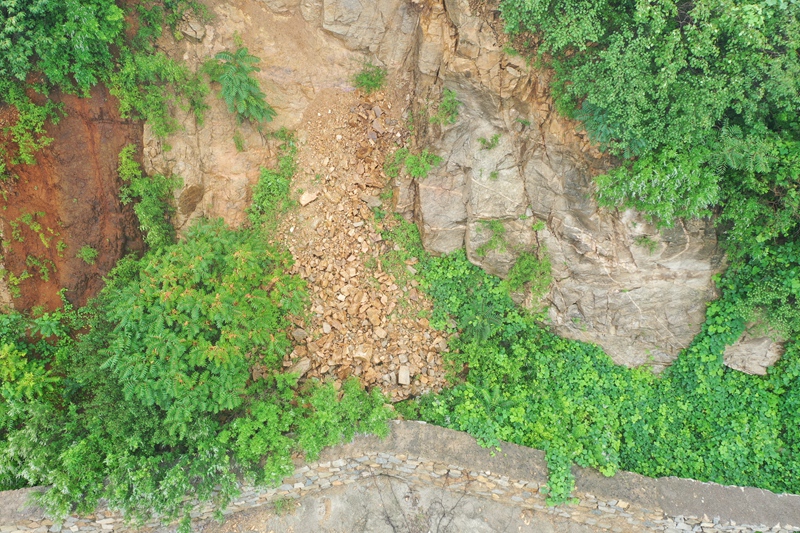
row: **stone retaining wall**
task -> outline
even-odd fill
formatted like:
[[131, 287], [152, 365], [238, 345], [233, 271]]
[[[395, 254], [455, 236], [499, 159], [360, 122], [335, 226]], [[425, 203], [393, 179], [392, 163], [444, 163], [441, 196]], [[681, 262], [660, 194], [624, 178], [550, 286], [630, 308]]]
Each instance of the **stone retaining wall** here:
[[[274, 489], [243, 487], [241, 496], [223, 513], [229, 515], [243, 510], [274, 505], [279, 500], [294, 499], [375, 476], [392, 476], [413, 484], [421, 484], [514, 504], [523, 512], [552, 514], [588, 526], [597, 531], [627, 532], [648, 531], [683, 532], [779, 532], [800, 531], [794, 524], [800, 525], [800, 496], [776, 495], [764, 490], [725, 486], [674, 478], [653, 479], [625, 472], [608, 479], [593, 470], [574, 468], [577, 480], [576, 503], [550, 507], [545, 504], [546, 495], [539, 491], [547, 481], [543, 452], [505, 443], [500, 450], [481, 448], [466, 434], [421, 423], [394, 421], [390, 436], [384, 440], [366, 436], [357, 437], [352, 443], [324, 450], [318, 461], [297, 464], [295, 472]], [[62, 525], [53, 524], [35, 507], [24, 508], [24, 501], [35, 488], [0, 493], [0, 533], [135, 531], [116, 513], [100, 510], [94, 515], [68, 517]], [[200, 506], [193, 514], [194, 525], [200, 528], [214, 517], [211, 506]], [[152, 522], [139, 529], [144, 532], [174, 532], [175, 525], [165, 526]]]

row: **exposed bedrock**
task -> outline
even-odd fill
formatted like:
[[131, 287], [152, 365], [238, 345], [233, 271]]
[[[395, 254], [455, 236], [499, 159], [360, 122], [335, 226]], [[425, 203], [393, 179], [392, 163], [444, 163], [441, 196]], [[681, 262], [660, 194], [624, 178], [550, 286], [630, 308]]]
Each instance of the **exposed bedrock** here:
[[[217, 19], [204, 26], [185, 24], [186, 39], [172, 46], [170, 53], [196, 63], [231, 45], [237, 31], [251, 52], [262, 59], [259, 80], [279, 114], [277, 123], [301, 130], [306, 108], [336, 91], [352, 91], [351, 77], [367, 59], [387, 67], [397, 85], [411, 88], [409, 112], [413, 112], [418, 149], [429, 147], [445, 160], [431, 176], [417, 181], [401, 175], [395, 182], [396, 209], [418, 223], [425, 247], [433, 253], [447, 253], [465, 246], [470, 259], [492, 273], [506, 275], [520, 253], [544, 245], [552, 264], [553, 283], [546, 299], [552, 324], [560, 335], [599, 344], [616, 362], [630, 366], [651, 365], [657, 371], [670, 363], [701, 329], [706, 303], [716, 296], [711, 277], [724, 269], [724, 259], [711, 221], [685, 221], [659, 231], [636, 212], [599, 209], [595, 201], [593, 177], [613, 166], [612, 160], [592, 147], [579, 125], [556, 114], [549, 92], [549, 73], [528, 68], [524, 58], [504, 53], [493, 14], [472, 13], [468, 0], [240, 0], [212, 6]], [[258, 168], [274, 156], [267, 142], [248, 125], [237, 125], [218, 99], [203, 126], [186, 116], [185, 131], [163, 142], [145, 132], [145, 162], [149, 171], [181, 174], [186, 184], [177, 196], [179, 228], [198, 216], [223, 216], [230, 224], [241, 224]], [[425, 117], [436, 109], [443, 88], [453, 89], [462, 103], [454, 125], [430, 125]], [[778, 353], [773, 342], [752, 340], [729, 361], [733, 367], [753, 372], [769, 363], [747, 364], [749, 353], [763, 362], [768, 353]], [[486, 247], [500, 223], [504, 229], [501, 246]], [[232, 139], [237, 128], [249, 150], [238, 153]]]

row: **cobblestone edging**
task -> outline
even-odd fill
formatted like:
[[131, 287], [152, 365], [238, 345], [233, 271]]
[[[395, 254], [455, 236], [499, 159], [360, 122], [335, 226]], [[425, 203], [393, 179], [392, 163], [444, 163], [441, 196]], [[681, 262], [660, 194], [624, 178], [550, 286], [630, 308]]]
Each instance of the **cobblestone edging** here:
[[[717, 516], [667, 516], [659, 506], [644, 507], [636, 502], [604, 497], [581, 491], [580, 475], [576, 503], [551, 507], [546, 505], [538, 468], [524, 468], [537, 479], [510, 476], [503, 472], [480, 469], [464, 462], [453, 463], [436, 460], [436, 449], [426, 456], [409, 453], [405, 450], [389, 451], [374, 451], [375, 438], [359, 437], [355, 443], [326, 450], [320, 461], [299, 464], [291, 477], [286, 478], [280, 486], [270, 489], [243, 487], [242, 494], [223, 514], [227, 515], [252, 508], [273, 505], [277, 500], [296, 499], [304, 495], [351, 484], [360, 479], [386, 475], [401, 479], [410, 484], [420, 484], [505, 502], [518, 506], [523, 513], [552, 515], [590, 526], [597, 531], [608, 531], [616, 533], [643, 531], [662, 531], [668, 533], [695, 532], [710, 533], [723, 532], [748, 533], [756, 531], [786, 533], [800, 529], [786, 524], [738, 524], [734, 521]], [[7, 509], [0, 512], [0, 533], [34, 533], [133, 531], [137, 530], [125, 524], [119, 514], [103, 511], [84, 517], [70, 516], [60, 526], [43, 517], [40, 510], [32, 509], [19, 513], [15, 521]], [[0, 493], [0, 507], [19, 506], [23, 497], [35, 489]], [[438, 433], [450, 431], [419, 424], [403, 423], [401, 430], [394, 425], [393, 438], [401, 431]], [[198, 525], [213, 519], [213, 511], [209, 505], [198, 509], [192, 514], [194, 523]], [[153, 522], [145, 525], [140, 531], [173, 531], [175, 527], [165, 527]], [[353, 454], [359, 447], [374, 450]], [[484, 449], [479, 459], [486, 461]], [[499, 469], [506, 470], [500, 459]], [[413, 444], [405, 448], [417, 448]]]

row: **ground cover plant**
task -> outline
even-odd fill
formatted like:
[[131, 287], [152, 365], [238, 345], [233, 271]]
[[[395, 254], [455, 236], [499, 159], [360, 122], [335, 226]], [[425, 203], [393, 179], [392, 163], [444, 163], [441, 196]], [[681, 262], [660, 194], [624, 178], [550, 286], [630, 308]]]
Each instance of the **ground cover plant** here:
[[445, 88], [442, 92], [442, 98], [438, 105], [437, 111], [429, 118], [429, 122], [433, 124], [446, 125], [453, 124], [457, 121], [459, 112], [458, 111], [461, 103], [457, 98], [456, 92], [450, 89]]
[[370, 94], [381, 89], [384, 85], [387, 74], [386, 69], [371, 62], [367, 62], [363, 66], [361, 70], [353, 76], [353, 83], [355, 87], [360, 89], [367, 94]]
[[[454, 363], [466, 374], [455, 388], [419, 401], [417, 414], [431, 421], [470, 431], [488, 444], [504, 439], [545, 449], [551, 469], [551, 489], [554, 500], [564, 499], [570, 489], [570, 463], [595, 466], [608, 473], [622, 467], [649, 475], [675, 475], [798, 493], [798, 314], [796, 309], [800, 288], [800, 117], [800, 4], [770, 0], [752, 3], [724, 0], [688, 4], [670, 0], [652, 3], [576, 2], [557, 0], [500, 0], [499, 5], [509, 34], [527, 33], [526, 41], [538, 43], [539, 63], [553, 68], [553, 92], [558, 111], [580, 121], [594, 143], [617, 158], [618, 168], [596, 178], [598, 202], [607, 207], [634, 207], [660, 226], [674, 225], [680, 218], [713, 216], [731, 265], [718, 282], [723, 297], [708, 306], [706, 323], [694, 342], [659, 379], [643, 371], [618, 368], [596, 347], [557, 338], [509, 305], [496, 282], [473, 269], [458, 257], [432, 261], [427, 275], [441, 310], [455, 319], [461, 336], [453, 343]], [[724, 347], [736, 341], [749, 320], [771, 327], [788, 340], [784, 357], [764, 378], [728, 370], [722, 363]]]
[[414, 154], [408, 148], [399, 148], [394, 153], [387, 155], [384, 165], [384, 170], [387, 176], [394, 178], [398, 176], [401, 169], [405, 168], [406, 172], [413, 178], [422, 179], [426, 177], [431, 171], [443, 161], [441, 157], [432, 153], [425, 149], [418, 154]]
[[[498, 446], [501, 440], [542, 449], [547, 455], [551, 504], [568, 499], [574, 483], [569, 467], [573, 464], [595, 467], [608, 476], [621, 468], [652, 476], [678, 476], [729, 484], [756, 486], [779, 492], [800, 493], [800, 349], [791, 341], [782, 360], [765, 376], [753, 376], [729, 369], [722, 364], [723, 349], [737, 339], [745, 327], [747, 313], [757, 307], [774, 309], [794, 334], [798, 323], [793, 308], [776, 306], [773, 293], [752, 291], [740, 273], [727, 274], [718, 281], [724, 296], [708, 306], [706, 324], [691, 346], [659, 377], [644, 369], [630, 369], [616, 365], [599, 347], [558, 337], [510, 299], [508, 283], [489, 275], [470, 263], [462, 250], [445, 257], [428, 257], [417, 243], [413, 248], [423, 286], [435, 303], [430, 325], [453, 332], [449, 355], [453, 387], [406, 403], [399, 408], [405, 415], [470, 433], [486, 446]], [[800, 255], [791, 263], [781, 262], [780, 268], [800, 270]]]

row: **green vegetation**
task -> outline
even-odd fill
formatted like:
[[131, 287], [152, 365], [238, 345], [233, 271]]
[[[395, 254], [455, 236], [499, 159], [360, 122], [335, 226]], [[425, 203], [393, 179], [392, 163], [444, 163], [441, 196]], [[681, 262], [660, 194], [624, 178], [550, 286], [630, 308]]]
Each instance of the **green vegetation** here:
[[502, 252], [506, 252], [506, 244], [505, 237], [506, 229], [502, 221], [498, 220], [481, 220], [478, 227], [480, 232], [487, 231], [491, 233], [489, 239], [475, 250], [475, 254], [481, 258], [485, 258], [488, 253], [495, 250]]
[[361, 70], [353, 78], [353, 83], [355, 87], [362, 90], [368, 95], [379, 90], [383, 87], [387, 74], [386, 69], [374, 64], [371, 61], [364, 64]]
[[38, 270], [40, 278], [45, 282], [49, 281], [51, 272], [55, 272], [56, 268], [54, 262], [50, 259], [29, 254], [26, 258], [26, 266]]
[[504, 282], [505, 288], [510, 292], [516, 291], [527, 285], [535, 301], [542, 299], [547, 293], [550, 287], [552, 281], [551, 270], [551, 265], [545, 248], [541, 245], [537, 253], [528, 252], [524, 252], [519, 255], [514, 265], [509, 272], [507, 277]]
[[[645, 369], [628, 369], [617, 365], [596, 346], [560, 338], [538, 324], [535, 317], [516, 307], [508, 295], [509, 285], [472, 265], [461, 251], [445, 257], [432, 257], [419, 250], [418, 239], [415, 250], [423, 287], [435, 302], [430, 322], [434, 327], [460, 333], [449, 341], [453, 387], [398, 406], [404, 415], [471, 433], [487, 446], [498, 446], [500, 439], [545, 450], [549, 468], [549, 499], [553, 503], [565, 500], [574, 486], [570, 464], [595, 467], [608, 476], [621, 468], [652, 476], [678, 476], [729, 484], [757, 486], [778, 492], [800, 492], [800, 352], [793, 341], [781, 360], [766, 376], [750, 375], [728, 369], [722, 363], [723, 349], [737, 339], [745, 327], [745, 308], [771, 299], [770, 293], [751, 298], [751, 285], [736, 284], [745, 277], [740, 273], [727, 274], [720, 281], [723, 297], [709, 306], [701, 334], [659, 378]], [[783, 313], [790, 333], [797, 333], [797, 312], [786, 304]], [[519, 273], [537, 271], [534, 259], [523, 259]], [[794, 264], [781, 264], [782, 268], [800, 268], [800, 254]]]
[[[65, 303], [63, 308], [34, 319], [15, 313], [0, 316], [0, 489], [31, 485], [52, 486], [39, 499], [57, 519], [72, 511], [91, 512], [101, 498], [135, 521], [159, 515], [166, 520], [182, 518], [182, 529], [187, 529], [193, 497], [222, 508], [237, 494], [239, 478], [260, 484], [274, 484], [293, 470], [292, 454], [302, 452], [314, 458], [323, 447], [352, 437], [357, 430], [385, 434], [390, 415], [379, 392], [365, 393], [356, 379], [346, 381], [338, 392], [332, 385], [309, 381], [299, 384], [296, 376], [280, 373], [284, 356], [291, 350], [289, 316], [300, 316], [307, 303], [303, 280], [290, 274], [291, 254], [274, 243], [265, 219], [278, 211], [267, 211], [247, 229], [229, 230], [222, 221], [198, 221], [177, 244], [164, 227], [165, 181], [143, 178], [129, 146], [120, 156], [120, 174], [130, 183], [127, 196], [141, 199], [135, 207], [150, 250], [141, 258], [123, 258], [107, 278], [105, 290], [89, 306], [77, 310]], [[280, 204], [277, 194], [269, 198], [273, 207]], [[282, 161], [280, 173], [290, 164]]]
[[606, 2], [577, 3], [558, 0], [502, 0], [501, 7], [508, 31], [532, 30], [542, 37], [540, 52], [556, 70], [554, 90], [558, 107], [563, 113], [581, 120], [592, 139], [606, 150], [625, 159], [623, 165], [598, 179], [600, 201], [609, 206], [624, 205], [640, 209], [662, 225], [672, 225], [677, 217], [702, 217], [718, 211], [728, 253], [737, 260], [760, 255], [763, 242], [775, 244], [797, 239], [800, 219], [797, 169], [800, 161], [800, 89], [797, 82], [800, 71], [800, 22], [796, 3], [771, 0], [753, 3], [719, 0], [701, 4], [687, 4], [669, 0], [652, 5]]
[[297, 152], [296, 139], [292, 133], [282, 129], [275, 134], [276, 138], [282, 141], [279, 151], [278, 164], [276, 169], [262, 168], [259, 180], [253, 189], [251, 206], [247, 210], [248, 216], [252, 224], [258, 225], [262, 223], [273, 224], [277, 222], [278, 218], [292, 203], [289, 197], [292, 178], [296, 171], [296, 165], [295, 156]]
[[426, 149], [419, 154], [413, 154], [406, 148], [400, 148], [393, 153], [387, 156], [384, 165], [384, 171], [386, 175], [393, 178], [398, 176], [402, 167], [405, 167], [406, 171], [411, 177], [421, 179], [427, 177], [431, 170], [442, 162], [442, 158], [436, 155], [431, 153]]
[[99, 252], [94, 248], [85, 244], [78, 252], [77, 257], [81, 259], [89, 265], [94, 265], [99, 254]]
[[221, 84], [221, 95], [228, 107], [230, 112], [235, 113], [240, 122], [247, 120], [257, 124], [272, 121], [276, 114], [275, 110], [266, 102], [264, 94], [261, 90], [258, 82], [251, 74], [260, 70], [254, 65], [261, 61], [257, 57], [250, 55], [247, 48], [239, 46], [235, 52], [223, 51], [218, 53], [212, 61], [206, 63], [205, 69], [213, 80]]
[[155, 135], [164, 136], [179, 128], [170, 113], [173, 106], [191, 109], [201, 118], [205, 106], [203, 99], [208, 89], [199, 77], [155, 50], [153, 43], [166, 24], [173, 27], [187, 10], [203, 11], [199, 4], [188, 0], [159, 0], [144, 2], [134, 8], [138, 17], [138, 33], [130, 39], [125, 36], [125, 11], [112, 0], [72, 0], [68, 2], [49, 2], [41, 0], [24, 0], [4, 5], [0, 26], [0, 101], [15, 107], [18, 112], [17, 120], [3, 131], [9, 136], [0, 148], [0, 175], [5, 175], [8, 164], [34, 164], [34, 153], [52, 141], [44, 135], [44, 126], [48, 121], [56, 123], [63, 114], [62, 106], [51, 101], [47, 95], [54, 89], [86, 96], [97, 83], [104, 82], [119, 100], [122, 117], [149, 120]]
[[6, 103], [15, 107], [18, 113], [17, 121], [3, 132], [8, 135], [11, 142], [16, 145], [16, 152], [13, 157], [9, 157], [8, 148], [0, 146], [0, 175], [7, 179], [6, 168], [7, 162], [14, 164], [24, 163], [32, 165], [35, 161], [34, 154], [38, 150], [50, 144], [53, 140], [45, 135], [44, 125], [48, 120], [55, 124], [60, 120], [63, 106], [47, 100], [44, 105], [36, 105], [26, 93], [23, 86], [4, 79], [0, 84], [0, 96]]
[[437, 112], [429, 119], [430, 123], [442, 125], [453, 124], [455, 123], [458, 117], [458, 109], [462, 103], [457, 98], [455, 91], [445, 88], [442, 93], [442, 99], [438, 106]]
[[155, 135], [164, 137], [178, 130], [179, 125], [173, 116], [172, 108], [176, 106], [186, 110], [193, 110], [198, 120], [202, 122], [204, 112], [207, 108], [204, 99], [210, 89], [198, 75], [191, 72], [186, 66], [176, 62], [162, 52], [146, 54], [125, 49], [120, 55], [117, 68], [110, 76], [110, 92], [120, 100], [119, 108], [123, 118], [132, 118], [147, 121]]
[[233, 139], [237, 152], [242, 152], [246, 151], [245, 140], [240, 130], [236, 129], [234, 132]]
[[485, 138], [481, 137], [477, 139], [481, 145], [481, 149], [490, 150], [498, 146], [500, 138], [500, 134], [495, 134], [488, 140]]
[[[289, 204], [288, 185], [295, 168], [293, 136], [279, 131], [283, 146], [278, 169], [264, 169], [249, 214], [252, 225], [240, 230], [229, 230], [222, 221], [199, 220], [178, 243], [171, 223], [173, 189], [180, 184], [180, 177], [145, 176], [135, 158], [135, 147], [127, 146], [120, 154], [121, 202], [132, 203], [148, 248], [146, 255], [122, 259], [108, 276], [103, 292], [85, 308], [75, 309], [67, 302], [54, 312], [28, 316], [18, 313], [0, 314], [0, 490], [30, 485], [49, 486], [38, 500], [57, 519], [71, 512], [90, 513], [101, 499], [136, 522], [157, 515], [168, 521], [180, 517], [185, 531], [194, 499], [224, 507], [237, 493], [240, 479], [260, 484], [273, 484], [292, 471], [292, 455], [300, 452], [314, 458], [324, 446], [350, 439], [358, 430], [385, 434], [390, 415], [379, 392], [366, 393], [356, 379], [344, 382], [340, 388], [281, 373], [283, 359], [290, 350], [289, 317], [301, 316], [307, 299], [301, 278], [289, 274], [292, 255], [273, 242], [274, 219]], [[34, 163], [34, 152], [51, 141], [44, 136], [44, 122], [57, 120], [61, 109], [45, 98], [52, 88], [86, 95], [97, 82], [105, 82], [119, 99], [122, 116], [147, 120], [155, 135], [164, 136], [179, 128], [171, 113], [175, 106], [194, 110], [200, 120], [208, 88], [198, 76], [154, 49], [153, 40], [196, 4], [182, 0], [145, 1], [134, 7], [139, 32], [129, 39], [125, 36], [124, 12], [111, 0], [76, 0], [64, 3], [25, 0], [4, 6], [0, 27], [0, 101], [16, 106], [19, 119], [5, 131], [11, 142], [3, 148], [2, 163]], [[257, 61], [240, 44], [236, 52], [219, 53], [210, 69], [213, 80], [221, 83], [223, 98], [242, 121], [265, 122], [275, 116], [252, 76]], [[26, 226], [47, 248], [57, 232], [43, 226], [44, 213], [25, 213], [11, 224], [12, 238], [22, 242]], [[51, 261], [29, 254], [26, 263], [46, 280], [54, 268]], [[90, 264], [97, 258], [97, 251], [86, 245], [76, 255]], [[11, 290], [30, 275], [27, 270], [19, 276], [8, 273]]]
[[[408, 414], [472, 433], [489, 446], [502, 439], [546, 450], [552, 502], [565, 499], [572, 487], [570, 463], [593, 466], [610, 475], [619, 467], [653, 476], [674, 475], [729, 484], [752, 485], [779, 492], [800, 492], [800, 362], [798, 349], [800, 281], [800, 83], [800, 18], [796, 3], [783, 1], [683, 3], [667, 0], [659, 3], [569, 2], [562, 0], [501, 0], [501, 10], [509, 33], [534, 32], [540, 41], [539, 60], [553, 68], [556, 105], [561, 113], [581, 121], [593, 142], [623, 161], [621, 166], [597, 178], [599, 201], [606, 206], [636, 207], [660, 227], [674, 224], [678, 218], [715, 216], [731, 264], [718, 283], [723, 297], [708, 305], [706, 322], [697, 338], [661, 376], [618, 367], [596, 347], [557, 338], [511, 304], [505, 294], [524, 272], [537, 272], [536, 260], [522, 257], [510, 280], [501, 283], [473, 268], [462, 256], [426, 260], [425, 282], [436, 301], [434, 316], [442, 327], [451, 316], [461, 335], [450, 345], [457, 375], [465, 377], [455, 387], [408, 405]], [[724, 348], [739, 338], [747, 321], [763, 321], [789, 340], [782, 360], [763, 378], [729, 370], [721, 364]], [[635, 243], [654, 251], [655, 241], [644, 236]], [[496, 145], [495, 138], [481, 141], [485, 149]]]
[[128, 144], [120, 153], [119, 176], [126, 184], [120, 191], [120, 199], [123, 205], [137, 199], [134, 207], [145, 242], [151, 249], [157, 249], [175, 241], [175, 230], [168, 219], [174, 212], [171, 202], [173, 192], [183, 181], [177, 177], [166, 177], [162, 175], [156, 175], [149, 177], [143, 174], [138, 163], [132, 158], [136, 147]]
[[635, 244], [648, 250], [651, 255], [658, 249], [658, 242], [653, 239], [647, 235], [639, 235], [634, 240], [634, 244]]

